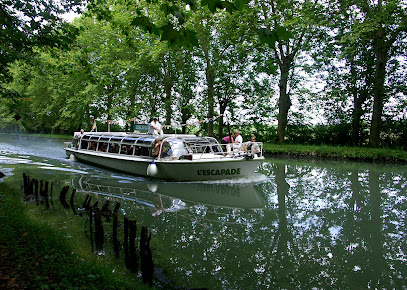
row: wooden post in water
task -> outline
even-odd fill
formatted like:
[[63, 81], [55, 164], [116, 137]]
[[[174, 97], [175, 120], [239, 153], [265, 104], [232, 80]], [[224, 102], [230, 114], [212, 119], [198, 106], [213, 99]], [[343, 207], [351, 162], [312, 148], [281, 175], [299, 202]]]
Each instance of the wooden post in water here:
[[94, 212], [95, 216], [94, 218], [95, 222], [95, 241], [96, 249], [97, 251], [101, 251], [103, 250], [104, 238], [104, 231], [101, 213], [101, 211], [98, 206], [98, 202], [96, 202], [93, 207]]
[[43, 201], [45, 204], [46, 209], [47, 209], [51, 208], [49, 206], [49, 200], [48, 191], [49, 183], [47, 180], [44, 185], [44, 187], [42, 191], [43, 192], [40, 192], [41, 197], [42, 195]]
[[120, 245], [118, 239], [118, 235], [117, 231], [118, 225], [118, 212], [121, 204], [119, 202], [117, 203], [116, 204], [113, 213], [113, 241], [115, 257], [118, 258], [119, 258], [119, 253]]
[[26, 196], [28, 195], [29, 179], [28, 175], [25, 173], [23, 173], [23, 178], [24, 184], [23, 189], [25, 197]]
[[[93, 239], [93, 226], [92, 228], [93, 222], [93, 211], [91, 206], [89, 206], [86, 208], [88, 213], [89, 219], [89, 231], [90, 235], [91, 247], [92, 252], [94, 252]], [[89, 200], [91, 199], [90, 197]]]
[[82, 205], [83, 210], [84, 209], [87, 209], [87, 206], [86, 208], [88, 200], [90, 197], [89, 193], [87, 196], [86, 194], [85, 200]]
[[125, 261], [125, 265], [128, 269], [130, 267], [129, 258], [129, 248], [128, 244], [129, 240], [129, 221], [127, 217], [125, 215], [124, 220], [124, 243]]
[[39, 205], [39, 183], [37, 179], [35, 179], [34, 186], [34, 198], [36, 202], [37, 205]]
[[129, 223], [129, 268], [133, 273], [137, 273], [138, 271], [138, 265], [136, 249], [136, 242], [137, 228], [137, 224], [136, 220], [130, 220]]
[[64, 186], [62, 190], [61, 191], [59, 198], [61, 203], [65, 209], [69, 209], [69, 205], [66, 201], [66, 196], [69, 189], [69, 186]]
[[74, 203], [74, 197], [76, 193], [76, 189], [73, 189], [70, 199], [70, 205], [74, 215], [76, 215], [76, 211]]
[[154, 266], [152, 258], [152, 252], [150, 246], [151, 236], [151, 232], [149, 235], [148, 232], [148, 228], [144, 226], [143, 226], [141, 230], [140, 245], [141, 268], [142, 274], [143, 282], [148, 284], [151, 285], [153, 280]]
[[53, 181], [51, 184], [50, 197], [52, 209], [54, 207], [53, 200]]
[[101, 212], [102, 216], [104, 216], [107, 222], [111, 222], [110, 221], [112, 215], [112, 211], [109, 208], [110, 201], [108, 200], [106, 200], [102, 207]]
[[39, 196], [40, 198], [40, 203], [43, 204], [44, 202], [43, 195], [42, 197], [43, 190], [44, 182], [42, 179], [40, 182]]

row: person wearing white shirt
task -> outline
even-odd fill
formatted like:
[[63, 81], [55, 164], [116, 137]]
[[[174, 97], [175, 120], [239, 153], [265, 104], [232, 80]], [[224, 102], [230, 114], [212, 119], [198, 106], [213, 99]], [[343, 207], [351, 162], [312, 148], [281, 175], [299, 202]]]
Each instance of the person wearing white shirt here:
[[152, 131], [148, 133], [152, 133], [154, 135], [161, 135], [163, 134], [162, 125], [158, 122], [158, 118], [156, 117], [155, 116], [150, 124], [151, 128], [149, 129]]
[[[232, 144], [228, 144], [227, 147], [227, 152], [229, 155], [232, 147], [234, 152], [238, 152], [240, 149], [242, 145], [243, 141], [243, 139], [238, 130], [235, 130], [233, 136], [233, 140], [234, 140]], [[231, 145], [233, 146], [230, 146]]]

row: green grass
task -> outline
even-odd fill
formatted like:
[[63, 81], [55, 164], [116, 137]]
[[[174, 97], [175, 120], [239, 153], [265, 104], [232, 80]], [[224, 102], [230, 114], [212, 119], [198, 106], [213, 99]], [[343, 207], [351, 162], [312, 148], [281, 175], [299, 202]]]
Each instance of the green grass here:
[[61, 234], [42, 224], [37, 223], [28, 217], [25, 206], [20, 198], [1, 182], [0, 187], [0, 273], [2, 277], [8, 277], [8, 279], [0, 280], [0, 288], [18, 288], [22, 287], [32, 289], [70, 289], [75, 288], [98, 289], [145, 289], [146, 285], [140, 283], [134, 284], [115, 276], [109, 268], [93, 263], [86, 262], [74, 254], [66, 238]]
[[407, 152], [402, 150], [396, 150], [385, 148], [354, 147], [338, 146], [324, 146], [302, 145], [281, 145], [266, 143], [264, 146], [264, 151], [266, 155], [283, 155], [307, 157], [326, 158], [334, 159], [357, 160], [366, 161], [389, 162], [396, 162], [407, 163]]

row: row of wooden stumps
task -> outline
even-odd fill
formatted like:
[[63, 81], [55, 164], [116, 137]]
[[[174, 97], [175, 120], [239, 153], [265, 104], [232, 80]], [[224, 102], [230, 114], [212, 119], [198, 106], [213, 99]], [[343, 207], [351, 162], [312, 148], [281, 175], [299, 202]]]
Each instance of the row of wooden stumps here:
[[[119, 220], [118, 215], [120, 206], [120, 202], [116, 202], [113, 212], [109, 209], [110, 201], [107, 199], [100, 209], [98, 200], [92, 206], [92, 195], [87, 195], [81, 207], [82, 210], [77, 212], [74, 201], [76, 190], [73, 189], [68, 204], [67, 199], [67, 195], [69, 191], [69, 186], [64, 186], [60, 192], [59, 199], [62, 205], [66, 209], [71, 209], [75, 215], [82, 216], [82, 211], [86, 212], [89, 217], [89, 228], [92, 251], [103, 252], [105, 232], [103, 224], [103, 218], [105, 218], [106, 222], [110, 222], [113, 216], [113, 232], [112, 236], [114, 251], [116, 258], [120, 258], [120, 244], [118, 236], [118, 232]], [[45, 209], [50, 209], [50, 204], [54, 208], [52, 193], [53, 195], [53, 184], [52, 182], [49, 190], [49, 182], [30, 178], [27, 174], [23, 173], [24, 185], [24, 192], [25, 200], [33, 200], [38, 204], [45, 204]], [[134, 273], [138, 273], [139, 266], [136, 242], [137, 238], [137, 224], [136, 220], [131, 220], [124, 216], [124, 240], [123, 244], [125, 259], [125, 264], [128, 269]], [[152, 256], [152, 252], [150, 246], [151, 236], [148, 232], [148, 227], [142, 226], [141, 231], [139, 249], [140, 261], [140, 265], [143, 282], [151, 285], [153, 281], [154, 266]]]
[[46, 209], [50, 209], [50, 203], [53, 208], [53, 200], [52, 196], [53, 192], [53, 182], [49, 189], [49, 181], [38, 181], [38, 179], [31, 179], [27, 174], [23, 173], [24, 185], [23, 189], [25, 198], [26, 201], [34, 199], [37, 205], [41, 204], [45, 204]]

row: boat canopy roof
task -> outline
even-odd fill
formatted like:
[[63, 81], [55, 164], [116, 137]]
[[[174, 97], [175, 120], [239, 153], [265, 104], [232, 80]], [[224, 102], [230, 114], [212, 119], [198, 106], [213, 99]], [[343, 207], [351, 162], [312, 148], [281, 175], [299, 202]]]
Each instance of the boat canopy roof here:
[[[153, 144], [157, 138], [165, 142], [165, 140], [173, 144], [178, 143], [173, 140], [182, 140], [188, 144], [193, 144], [200, 143], [201, 145], [205, 144], [209, 144], [218, 143], [216, 139], [209, 137], [198, 137], [194, 135], [180, 134], [166, 134], [155, 136], [156, 135], [138, 133], [106, 132], [86, 132], [81, 138], [81, 140], [86, 141], [91, 141], [111, 143], [119, 143], [132, 145], [149, 146]], [[74, 137], [76, 138], [80, 137], [80, 132], [79, 134], [75, 133]]]

